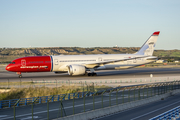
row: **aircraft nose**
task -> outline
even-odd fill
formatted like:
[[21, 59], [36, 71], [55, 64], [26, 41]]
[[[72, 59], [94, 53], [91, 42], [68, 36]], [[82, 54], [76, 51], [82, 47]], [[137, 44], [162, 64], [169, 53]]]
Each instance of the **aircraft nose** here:
[[10, 70], [10, 68], [8, 64], [5, 69], [8, 71]]

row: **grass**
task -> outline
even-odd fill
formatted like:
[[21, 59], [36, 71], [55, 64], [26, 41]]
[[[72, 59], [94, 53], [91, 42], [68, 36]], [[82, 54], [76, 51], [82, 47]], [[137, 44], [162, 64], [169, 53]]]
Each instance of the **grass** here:
[[4, 92], [0, 94], [0, 100], [18, 99], [23, 98], [28, 98], [32, 97], [45, 96], [56, 95], [60, 94], [73, 93], [87, 91], [87, 90], [92, 92], [94, 91], [98, 91], [104, 89], [110, 88], [112, 87], [104, 86], [105, 85], [99, 86], [95, 86], [94, 85], [94, 90], [92, 85], [91, 87], [89, 84], [88, 88], [86, 87], [82, 88], [84, 87], [72, 85], [70, 86], [63, 86], [55, 88], [45, 87], [38, 87], [32, 88], [34, 87], [24, 88], [11, 88], [9, 92]]
[[0, 85], [21, 85], [19, 84], [24, 85], [30, 85], [34, 83], [32, 82], [8, 82], [10, 83], [6, 82], [0, 82]]

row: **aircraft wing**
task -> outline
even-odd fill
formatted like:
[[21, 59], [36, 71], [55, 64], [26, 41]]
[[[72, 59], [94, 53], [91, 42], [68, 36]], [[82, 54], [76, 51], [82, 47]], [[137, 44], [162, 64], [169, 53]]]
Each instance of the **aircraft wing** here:
[[143, 56], [139, 57], [132, 57], [121, 59], [113, 60], [109, 61], [105, 61], [94, 63], [82, 64], [88, 68], [96, 68], [100, 66], [102, 66], [106, 64], [118, 62], [122, 61], [133, 60], [135, 59], [149, 57], [147, 56]]

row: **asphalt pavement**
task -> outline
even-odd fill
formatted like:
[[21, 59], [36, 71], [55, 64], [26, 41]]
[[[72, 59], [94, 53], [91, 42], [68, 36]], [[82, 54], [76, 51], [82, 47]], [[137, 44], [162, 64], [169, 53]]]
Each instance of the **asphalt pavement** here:
[[117, 113], [113, 115], [105, 116], [98, 119], [99, 120], [149, 120], [149, 119], [154, 117], [167, 111], [176, 107], [180, 105], [180, 100], [179, 102], [180, 96], [180, 94], [173, 96], [166, 98], [166, 99], [151, 103], [141, 106], [131, 109], [121, 112]]

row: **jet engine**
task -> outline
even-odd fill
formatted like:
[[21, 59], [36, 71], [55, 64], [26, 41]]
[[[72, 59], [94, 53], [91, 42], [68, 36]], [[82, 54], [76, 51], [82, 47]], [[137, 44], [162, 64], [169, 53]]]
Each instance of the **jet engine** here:
[[68, 68], [68, 74], [71, 75], [84, 75], [86, 72], [86, 68], [84, 66], [78, 65], [69, 65], [67, 66]]

